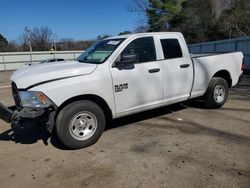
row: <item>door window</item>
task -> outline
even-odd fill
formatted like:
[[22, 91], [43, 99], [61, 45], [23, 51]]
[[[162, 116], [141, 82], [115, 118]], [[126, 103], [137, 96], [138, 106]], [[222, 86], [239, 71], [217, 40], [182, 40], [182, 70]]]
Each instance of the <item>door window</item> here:
[[177, 39], [160, 39], [164, 55], [164, 59], [168, 59], [179, 58], [183, 56], [182, 53], [181, 47]]
[[136, 54], [138, 59], [138, 63], [154, 61], [156, 61], [156, 54], [154, 41], [153, 37], [142, 37], [144, 38], [140, 38], [136, 39], [133, 41], [123, 50], [122, 55], [134, 55]]

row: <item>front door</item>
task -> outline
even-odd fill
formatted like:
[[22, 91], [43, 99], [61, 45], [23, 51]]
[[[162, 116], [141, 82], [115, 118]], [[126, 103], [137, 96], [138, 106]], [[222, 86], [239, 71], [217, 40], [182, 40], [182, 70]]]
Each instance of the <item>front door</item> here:
[[125, 64], [121, 67], [112, 67], [111, 72], [113, 80], [116, 111], [118, 115], [129, 113], [135, 110], [138, 111], [148, 107], [153, 106], [162, 102], [163, 93], [162, 88], [162, 76], [161, 63], [157, 61], [156, 54], [154, 38], [152, 37], [141, 37], [134, 40], [127, 45], [120, 55], [121, 58], [124, 55], [136, 55], [137, 59], [137, 63], [131, 63]]

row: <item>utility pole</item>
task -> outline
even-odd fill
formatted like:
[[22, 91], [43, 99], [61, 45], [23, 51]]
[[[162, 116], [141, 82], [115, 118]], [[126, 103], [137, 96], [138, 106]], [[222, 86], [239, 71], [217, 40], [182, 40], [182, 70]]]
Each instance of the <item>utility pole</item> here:
[[57, 50], [56, 47], [56, 42], [54, 38], [54, 50], [56, 51]]
[[31, 42], [30, 33], [30, 29], [27, 27], [25, 27], [25, 31], [27, 34], [28, 42], [30, 50], [30, 64], [32, 64], [32, 49]]

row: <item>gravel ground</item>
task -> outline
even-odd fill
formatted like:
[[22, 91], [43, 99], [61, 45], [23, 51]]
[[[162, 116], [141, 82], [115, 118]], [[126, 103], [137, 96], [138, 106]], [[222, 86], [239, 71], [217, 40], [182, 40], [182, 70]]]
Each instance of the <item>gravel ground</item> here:
[[[250, 115], [250, 80], [248, 77], [239, 87], [231, 89], [228, 101], [222, 109], [211, 110], [207, 109], [198, 101], [193, 101], [153, 110], [119, 119], [111, 123], [98, 142], [94, 145], [84, 149], [71, 151], [63, 147], [54, 136], [47, 133], [41, 125], [37, 126], [30, 122], [26, 122], [23, 128], [14, 127], [0, 120], [0, 188], [6, 188], [19, 187], [17, 188], [36, 187], [116, 187], [222, 187], [228, 188], [250, 187]], [[13, 105], [10, 88], [0, 89], [0, 101], [7, 105]], [[8, 79], [3, 82], [2, 78], [7, 77], [0, 72], [1, 84], [9, 84]]]

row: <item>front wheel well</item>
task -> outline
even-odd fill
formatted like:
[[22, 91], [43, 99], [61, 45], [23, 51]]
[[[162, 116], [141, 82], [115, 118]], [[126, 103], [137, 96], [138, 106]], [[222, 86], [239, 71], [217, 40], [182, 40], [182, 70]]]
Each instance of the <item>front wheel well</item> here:
[[229, 88], [232, 86], [232, 81], [230, 73], [226, 70], [221, 70], [217, 72], [212, 76], [215, 77], [219, 77], [225, 79], [227, 83]]
[[103, 111], [104, 112], [106, 121], [108, 121], [112, 120], [113, 116], [112, 117], [112, 112], [107, 103], [104, 99], [96, 95], [88, 94], [86, 95], [82, 95], [73, 97], [67, 100], [61, 104], [58, 108], [56, 113], [55, 120], [60, 111], [66, 106], [73, 102], [83, 100], [88, 100], [93, 102], [100, 106]]

